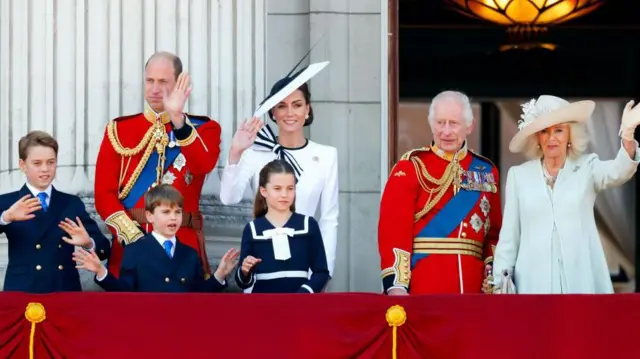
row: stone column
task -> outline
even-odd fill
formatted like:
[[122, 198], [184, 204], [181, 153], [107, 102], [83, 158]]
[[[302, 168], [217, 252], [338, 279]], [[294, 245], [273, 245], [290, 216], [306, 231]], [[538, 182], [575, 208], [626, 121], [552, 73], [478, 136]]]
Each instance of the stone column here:
[[[153, 52], [163, 50], [177, 53], [192, 76], [193, 89], [186, 111], [210, 116], [219, 122], [222, 128], [222, 151], [219, 164], [224, 165], [230, 142], [238, 122], [251, 116], [256, 105], [264, 96], [265, 52], [265, 0], [244, 1], [222, 0], [156, 0], [116, 1], [35, 0], [29, 1], [0, 1], [0, 133], [4, 134], [0, 146], [0, 193], [17, 190], [24, 184], [24, 177], [18, 169], [17, 141], [30, 130], [39, 129], [47, 131], [56, 137], [60, 144], [58, 174], [54, 184], [59, 190], [80, 195], [93, 215], [93, 186], [97, 154], [107, 121], [119, 116], [141, 112], [143, 108], [143, 83], [144, 63]], [[212, 265], [217, 265], [222, 253], [231, 246], [239, 246], [239, 232], [249, 217], [249, 201], [230, 207], [222, 206], [218, 200], [220, 173], [217, 169], [208, 176], [201, 205], [206, 219], [207, 244]], [[3, 282], [6, 263], [6, 239], [0, 237], [0, 288]], [[95, 289], [90, 279], [85, 276], [87, 289]]]
[[380, 177], [383, 171], [386, 179], [386, 168], [381, 170], [381, 163], [386, 161], [386, 132], [382, 132], [386, 114], [382, 120], [381, 94], [386, 88], [381, 86], [381, 76], [386, 73], [386, 63], [382, 66], [382, 33], [381, 24], [388, 19], [382, 18], [381, 9], [386, 8], [388, 1], [362, 0], [307, 0], [303, 1], [273, 0], [268, 3], [267, 30], [267, 86], [286, 74], [319, 38], [323, 37], [311, 54], [310, 62], [331, 61], [330, 65], [309, 82], [316, 119], [309, 131], [310, 138], [317, 142], [337, 147], [339, 159], [340, 204], [337, 257], [335, 275], [329, 286], [329, 291], [380, 291], [379, 256], [377, 250], [377, 222], [381, 185], [385, 181]]
[[312, 62], [331, 61], [326, 73], [311, 83], [317, 120], [311, 129], [311, 136], [314, 141], [338, 147], [339, 158], [340, 196], [340, 210], [336, 275], [329, 288], [335, 291], [380, 291], [380, 279], [379, 257], [377, 249], [377, 223], [381, 185], [381, 163], [382, 149], [387, 142], [381, 138], [381, 42], [381, 2], [368, 0], [310, 0], [310, 27], [312, 43], [326, 33], [324, 40], [311, 53]]

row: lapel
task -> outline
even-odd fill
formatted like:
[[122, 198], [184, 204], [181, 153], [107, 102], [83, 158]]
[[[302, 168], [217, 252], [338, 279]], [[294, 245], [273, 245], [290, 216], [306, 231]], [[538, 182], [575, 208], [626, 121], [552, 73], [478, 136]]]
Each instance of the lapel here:
[[549, 198], [547, 185], [544, 176], [544, 172], [542, 161], [536, 159], [537, 166], [535, 166], [535, 173], [531, 173], [531, 178], [536, 178], [538, 183], [537, 187], [542, 189], [545, 196], [549, 199], [549, 203], [552, 205], [557, 201], [559, 196], [566, 192], [570, 193], [571, 191], [564, 190], [566, 186], [570, 186], [574, 183], [573, 178], [580, 167], [575, 164], [577, 162], [568, 156], [563, 167], [559, 174], [551, 194], [551, 198]]
[[[62, 195], [52, 186], [51, 196], [47, 212], [40, 210], [36, 212], [36, 217], [35, 219], [37, 222], [35, 239], [38, 240], [52, 229], [53, 225], [57, 229], [60, 216], [64, 212], [63, 209], [66, 208], [66, 204]], [[75, 217], [70, 219], [75, 221]]]
[[171, 264], [171, 259], [166, 253], [163, 247], [153, 235], [154, 234], [149, 233], [146, 237], [143, 238], [147, 244], [148, 250], [147, 252], [152, 263], [157, 263], [161, 267], [167, 269]]
[[171, 260], [171, 264], [172, 272], [174, 272], [179, 269], [181, 265], [183, 265], [186, 259], [189, 252], [187, 246], [183, 244], [176, 238], [176, 247], [175, 249], [173, 258]]
[[[34, 213], [36, 218], [23, 222], [18, 223], [29, 234], [25, 237], [31, 240], [36, 241], [40, 236], [41, 232], [40, 219], [42, 219], [42, 211], [40, 210]], [[28, 195], [33, 198], [33, 195], [26, 185], [25, 183], [18, 193], [18, 199]]]
[[546, 198], [550, 211], [553, 204], [549, 194], [544, 174], [543, 164], [541, 160], [538, 159], [533, 161], [528, 174], [528, 179], [533, 182], [535, 191], [531, 194], [537, 197], [541, 197]]
[[[25, 228], [30, 234], [26, 237], [38, 242], [44, 235], [48, 233], [54, 221], [60, 217], [61, 211], [65, 206], [63, 202], [64, 197], [52, 187], [51, 196], [48, 211], [39, 210], [34, 213], [36, 217], [31, 220], [24, 222]], [[36, 198], [25, 184], [19, 191], [18, 198], [21, 198], [27, 195], [33, 198]]]
[[567, 157], [567, 158], [557, 180], [554, 188], [553, 195], [554, 202], [564, 193], [570, 193], [571, 191], [564, 188], [570, 186], [576, 182], [571, 179], [575, 175], [575, 171], [576, 163], [571, 157]]

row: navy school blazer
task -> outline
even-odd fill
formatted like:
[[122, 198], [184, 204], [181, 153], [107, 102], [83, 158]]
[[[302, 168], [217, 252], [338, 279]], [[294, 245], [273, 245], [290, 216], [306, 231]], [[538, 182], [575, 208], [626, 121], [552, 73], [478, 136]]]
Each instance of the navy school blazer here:
[[227, 287], [227, 283], [220, 284], [214, 276], [205, 279], [200, 259], [195, 249], [183, 244], [177, 238], [173, 258], [169, 257], [163, 248], [153, 235], [150, 233], [125, 247], [118, 279], [110, 273], [101, 281], [94, 279], [97, 284], [107, 291], [130, 292], [167, 292], [171, 293], [194, 292], [219, 292]]
[[[110, 242], [100, 230], [97, 224], [89, 215], [82, 200], [77, 196], [65, 193], [52, 188], [48, 211], [39, 210], [34, 212], [35, 218], [26, 221], [12, 222], [6, 225], [0, 225], [0, 234], [4, 233], [8, 240], [9, 247], [8, 252], [9, 262], [5, 276], [4, 291], [19, 291], [31, 293], [46, 293], [62, 291], [82, 291], [79, 273], [71, 257], [75, 247], [64, 242], [61, 237], [70, 236], [57, 226], [66, 218], [73, 220], [78, 216], [95, 244], [95, 251], [101, 260], [107, 259], [110, 253]], [[6, 211], [17, 201], [26, 195], [33, 195], [25, 184], [19, 191], [4, 194], [0, 196], [0, 213]]]

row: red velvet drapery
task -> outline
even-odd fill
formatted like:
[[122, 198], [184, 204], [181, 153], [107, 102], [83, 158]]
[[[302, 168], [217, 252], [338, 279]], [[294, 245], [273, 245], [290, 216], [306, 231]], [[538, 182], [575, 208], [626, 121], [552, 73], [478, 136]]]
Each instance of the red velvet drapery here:
[[[29, 358], [30, 328], [35, 325], [33, 348], [35, 358], [124, 358], [278, 358], [334, 359], [347, 358], [392, 358], [392, 328], [386, 320], [387, 309], [398, 304], [406, 311], [406, 322], [397, 328], [397, 358], [628, 358], [640, 357], [640, 348], [636, 344], [640, 319], [640, 295], [490, 296], [483, 295], [390, 297], [374, 294], [334, 294], [296, 295], [96, 293], [65, 293], [46, 295], [0, 292], [0, 358]], [[46, 311], [46, 320], [33, 325], [24, 314], [29, 303], [41, 303]]]

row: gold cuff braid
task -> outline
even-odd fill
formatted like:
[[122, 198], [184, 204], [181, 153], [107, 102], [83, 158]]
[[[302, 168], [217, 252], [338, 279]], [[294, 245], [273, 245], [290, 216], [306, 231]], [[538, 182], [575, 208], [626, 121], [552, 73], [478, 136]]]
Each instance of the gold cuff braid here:
[[409, 286], [411, 276], [410, 259], [410, 253], [406, 251], [396, 248], [394, 248], [393, 251], [395, 256], [395, 260], [393, 268], [394, 275], [395, 273], [394, 285], [399, 285], [404, 286], [408, 288]]
[[113, 228], [116, 232], [118, 241], [127, 245], [132, 243], [143, 237], [144, 235], [140, 229], [136, 225], [127, 215], [124, 211], [117, 211], [105, 219], [105, 223]]

